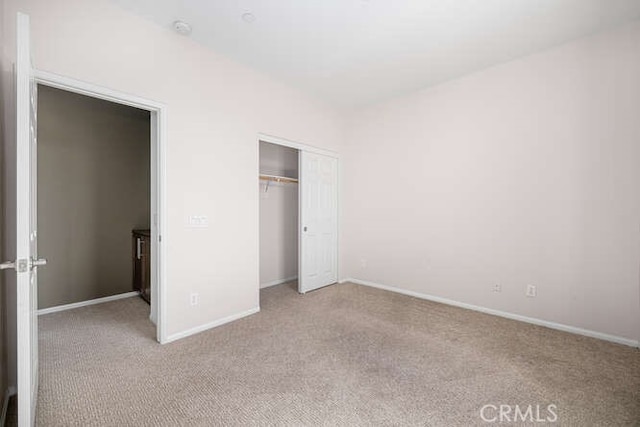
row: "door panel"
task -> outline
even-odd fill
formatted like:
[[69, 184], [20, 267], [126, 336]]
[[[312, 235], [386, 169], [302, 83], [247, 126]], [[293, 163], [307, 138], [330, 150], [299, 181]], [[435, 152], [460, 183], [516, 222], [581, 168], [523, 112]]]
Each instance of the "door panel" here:
[[34, 425], [38, 383], [37, 312], [37, 264], [39, 266], [37, 250], [37, 218], [36, 214], [37, 184], [36, 176], [37, 146], [36, 130], [37, 126], [37, 92], [31, 64], [29, 17], [19, 13], [17, 17], [16, 84], [16, 190], [16, 268], [17, 316], [17, 377], [18, 399], [18, 422], [20, 427]]
[[337, 246], [338, 190], [338, 179], [337, 158], [304, 151], [300, 151], [300, 241], [299, 292], [303, 293], [312, 290], [335, 283], [337, 279], [337, 260], [338, 250]]

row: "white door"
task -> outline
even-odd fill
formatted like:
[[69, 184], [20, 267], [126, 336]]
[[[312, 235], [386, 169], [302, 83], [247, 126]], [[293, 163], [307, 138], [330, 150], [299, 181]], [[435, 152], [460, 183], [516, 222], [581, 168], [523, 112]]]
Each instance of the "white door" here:
[[300, 150], [299, 165], [300, 185], [299, 189], [300, 215], [299, 293], [304, 293], [337, 282], [338, 236], [338, 162], [336, 158]]
[[[17, 17], [17, 43], [15, 72], [16, 82], [16, 105], [15, 176], [15, 223], [16, 227], [15, 260], [2, 264], [2, 269], [13, 269], [17, 279], [8, 281], [16, 284], [17, 367], [18, 423], [20, 427], [33, 426], [35, 418], [35, 411], [38, 387], [37, 308], [37, 281], [36, 266], [45, 264], [47, 260], [40, 260], [37, 256], [36, 209], [36, 111], [37, 105], [36, 85], [31, 67], [29, 17], [19, 13]], [[9, 200], [8, 208], [12, 209], [13, 200]]]

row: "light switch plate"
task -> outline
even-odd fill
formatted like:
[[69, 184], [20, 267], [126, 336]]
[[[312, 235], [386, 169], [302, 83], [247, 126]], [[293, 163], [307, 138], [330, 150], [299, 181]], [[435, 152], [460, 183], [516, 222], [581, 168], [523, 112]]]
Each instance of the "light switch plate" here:
[[205, 228], [209, 226], [208, 216], [204, 215], [192, 215], [188, 217], [188, 226], [194, 228]]

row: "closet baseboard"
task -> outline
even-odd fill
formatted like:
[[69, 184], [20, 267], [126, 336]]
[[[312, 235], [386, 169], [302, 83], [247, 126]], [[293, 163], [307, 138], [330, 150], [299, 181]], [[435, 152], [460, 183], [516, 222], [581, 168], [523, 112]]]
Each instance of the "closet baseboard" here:
[[68, 310], [86, 306], [98, 304], [117, 300], [137, 296], [139, 296], [139, 292], [135, 291], [129, 292], [95, 299], [74, 303], [52, 307], [38, 310], [36, 314], [41, 315], [48, 314], [56, 312]]
[[287, 278], [275, 280], [270, 282], [262, 283], [260, 285], [260, 289], [278, 285], [298, 279], [298, 276], [293, 276]]

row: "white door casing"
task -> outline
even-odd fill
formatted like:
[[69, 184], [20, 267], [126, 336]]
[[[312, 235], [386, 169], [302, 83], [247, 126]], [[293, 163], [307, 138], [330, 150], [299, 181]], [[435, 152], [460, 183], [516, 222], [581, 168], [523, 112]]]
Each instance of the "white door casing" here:
[[299, 191], [300, 225], [299, 283], [299, 292], [303, 293], [338, 282], [338, 158], [302, 150], [299, 153]]
[[152, 322], [156, 324], [156, 334], [158, 342], [165, 343], [169, 341], [166, 323], [166, 287], [165, 283], [166, 271], [165, 255], [163, 248], [166, 244], [166, 198], [165, 194], [166, 180], [165, 150], [167, 127], [167, 107], [162, 103], [64, 76], [36, 69], [34, 73], [38, 84], [44, 85], [90, 97], [150, 111], [150, 132], [151, 142], [150, 151], [151, 191], [150, 209], [151, 215], [150, 221], [152, 238], [151, 247], [152, 266], [151, 275], [152, 296], [150, 318]]

